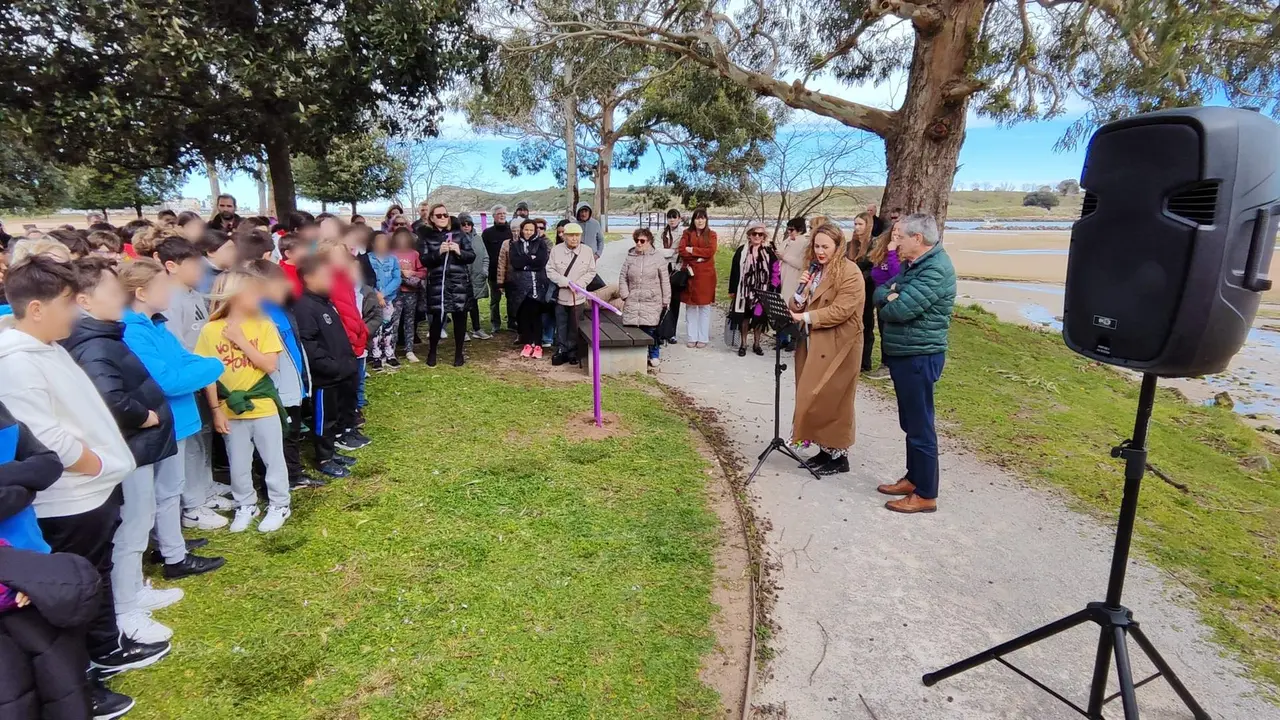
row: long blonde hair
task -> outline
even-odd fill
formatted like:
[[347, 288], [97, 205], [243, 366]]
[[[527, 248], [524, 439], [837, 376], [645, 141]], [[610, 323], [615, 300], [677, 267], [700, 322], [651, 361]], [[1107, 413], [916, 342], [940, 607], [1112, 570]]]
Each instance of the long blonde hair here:
[[237, 269], [231, 269], [220, 274], [214, 282], [210, 296], [210, 312], [208, 317], [209, 321], [224, 320], [229, 314], [231, 302], [235, 297], [247, 287], [260, 282], [259, 278], [245, 270]]
[[[856, 261], [868, 255], [870, 247], [874, 217], [868, 211], [856, 215], [854, 229], [851, 233], [848, 250], [848, 259]], [[864, 230], [860, 235], [856, 229], [856, 219], [863, 220]]]
[[874, 239], [872, 248], [868, 254], [869, 261], [875, 266], [880, 266], [886, 262], [889, 246], [892, 239], [892, 226], [891, 226]]
[[834, 240], [836, 245], [834, 255], [841, 256], [845, 248], [845, 239], [842, 230], [833, 223], [826, 222], [824, 217], [824, 222], [819, 225], [814, 226], [810, 234], [809, 244], [806, 249], [805, 258], [806, 266], [811, 265], [816, 261], [813, 249], [813, 244], [818, 235], [825, 235]]

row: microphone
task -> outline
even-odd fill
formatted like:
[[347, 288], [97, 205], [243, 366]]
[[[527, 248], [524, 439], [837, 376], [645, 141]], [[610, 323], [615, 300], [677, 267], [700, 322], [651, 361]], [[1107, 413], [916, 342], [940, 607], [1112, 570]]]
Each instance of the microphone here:
[[820, 268], [820, 263], [815, 260], [811, 264], [808, 271], [811, 276], [817, 273]]

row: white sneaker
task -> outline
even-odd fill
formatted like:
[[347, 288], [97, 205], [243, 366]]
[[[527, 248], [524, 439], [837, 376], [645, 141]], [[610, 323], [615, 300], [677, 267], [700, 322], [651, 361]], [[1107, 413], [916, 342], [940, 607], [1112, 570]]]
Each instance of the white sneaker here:
[[172, 630], [166, 626], [153, 620], [149, 611], [141, 610], [136, 610], [118, 616], [117, 620], [120, 631], [133, 640], [140, 643], [150, 644], [166, 642], [172, 638]]
[[182, 512], [182, 526], [189, 529], [210, 530], [220, 529], [227, 526], [228, 522], [226, 518], [216, 513], [208, 507], [201, 507]]
[[291, 516], [291, 511], [290, 507], [270, 506], [264, 518], [259, 524], [257, 528], [259, 532], [267, 533], [276, 531], [282, 527], [287, 519]]
[[223, 497], [228, 498], [232, 497], [232, 491], [230, 485], [226, 483], [217, 482], [213, 482], [210, 497]]
[[238, 508], [228, 530], [233, 533], [243, 532], [247, 530], [253, 518], [255, 518], [261, 513], [256, 505], [247, 505]]
[[473, 338], [472, 333], [471, 331], [467, 331], [464, 336], [464, 341], [471, 341]]
[[231, 511], [236, 508], [236, 504], [232, 498], [214, 494], [206, 502], [204, 506], [215, 511]]
[[405, 358], [406, 362], [415, 363], [419, 361], [416, 355], [411, 351], [405, 353]]
[[648, 359], [648, 366], [652, 368], [658, 368], [661, 362], [659, 358]]
[[492, 338], [492, 335], [482, 330], [476, 330], [471, 333], [473, 338], [479, 340], [488, 340]]
[[155, 611], [172, 605], [183, 599], [184, 591], [179, 588], [171, 588], [159, 589], [152, 586], [151, 580], [146, 580], [142, 589], [137, 595], [137, 603], [140, 609], [147, 611]]
[[443, 339], [447, 339], [448, 335], [447, 330], [442, 327], [441, 332], [440, 338]]

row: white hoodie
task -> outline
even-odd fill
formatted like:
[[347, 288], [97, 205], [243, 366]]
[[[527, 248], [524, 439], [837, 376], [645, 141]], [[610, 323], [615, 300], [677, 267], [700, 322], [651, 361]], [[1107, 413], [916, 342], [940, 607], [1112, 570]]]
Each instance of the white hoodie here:
[[96, 477], [66, 470], [52, 486], [36, 495], [33, 504], [37, 517], [63, 517], [87, 512], [101, 506], [125, 477], [135, 469], [135, 460], [111, 413], [92, 382], [64, 348], [57, 344], [48, 345], [14, 327], [14, 317], [0, 319], [0, 400], [17, 420], [25, 423], [40, 442], [60, 457], [64, 467], [76, 462], [86, 446], [100, 458], [103, 467]]

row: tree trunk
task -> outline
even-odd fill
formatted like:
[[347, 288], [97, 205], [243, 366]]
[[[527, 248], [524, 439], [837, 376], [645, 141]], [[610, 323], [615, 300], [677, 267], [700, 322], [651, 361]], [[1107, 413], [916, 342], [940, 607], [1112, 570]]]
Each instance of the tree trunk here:
[[328, 212], [327, 201], [322, 200], [321, 202], [322, 208], [322, 212]]
[[276, 207], [277, 217], [283, 217], [296, 210], [295, 186], [292, 171], [289, 140], [282, 132], [276, 131], [265, 143], [268, 165], [272, 187], [272, 194]]
[[967, 83], [966, 66], [981, 26], [985, 6], [983, 0], [959, 0], [942, 6], [943, 14], [937, 26], [924, 33], [918, 29], [905, 95], [895, 126], [884, 138], [888, 176], [880, 210], [885, 214], [900, 206], [906, 213], [928, 213], [938, 219], [940, 232], [947, 213], [950, 192], [964, 138], [967, 105], [971, 92], [962, 91]]
[[260, 156], [256, 160], [256, 168], [255, 168], [258, 199], [258, 215], [267, 215], [267, 197], [266, 170]]
[[358, 214], [357, 208], [357, 204], [353, 201], [351, 204], [351, 214], [353, 217]]
[[143, 206], [140, 204], [135, 204], [134, 207], [138, 220], [143, 218]]
[[601, 113], [601, 142], [598, 158], [595, 180], [595, 196], [597, 217], [601, 225], [601, 232], [608, 232], [608, 220], [612, 157], [615, 143], [617, 139], [614, 134], [614, 107], [610, 105], [603, 105]]
[[564, 68], [564, 83], [567, 88], [561, 101], [563, 115], [565, 120], [564, 135], [566, 154], [566, 185], [569, 197], [569, 207], [566, 217], [574, 217], [580, 198], [576, 148], [577, 102], [577, 96], [572, 86], [573, 76], [573, 59], [567, 59]]
[[217, 197], [221, 194], [219, 178], [218, 172], [215, 164], [210, 158], [205, 157], [204, 161], [207, 175], [209, 181], [211, 197], [211, 201], [216, 212]]

